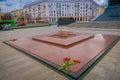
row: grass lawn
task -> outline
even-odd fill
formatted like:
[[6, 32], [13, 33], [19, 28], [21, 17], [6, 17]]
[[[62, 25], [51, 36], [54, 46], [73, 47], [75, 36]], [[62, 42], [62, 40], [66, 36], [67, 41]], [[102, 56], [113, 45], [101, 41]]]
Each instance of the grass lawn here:
[[[7, 30], [13, 30], [18, 29], [31, 28], [42, 27], [51, 26], [48, 24], [39, 24], [41, 25], [33, 26], [21, 26], [11, 27]], [[1, 31], [1, 30], [0, 29], [0, 31]]]
[[49, 26], [49, 24], [39, 24], [41, 25], [33, 26], [22, 26], [14, 27], [10, 27], [9, 30], [19, 29], [30, 28], [43, 27]]

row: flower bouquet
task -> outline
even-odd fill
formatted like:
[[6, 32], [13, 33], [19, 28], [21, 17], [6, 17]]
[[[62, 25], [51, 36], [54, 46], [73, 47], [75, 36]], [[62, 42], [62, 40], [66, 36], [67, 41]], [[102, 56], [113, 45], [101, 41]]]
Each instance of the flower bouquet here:
[[60, 67], [59, 70], [64, 70], [68, 72], [70, 72], [70, 67], [73, 65], [80, 63], [80, 60], [71, 60], [70, 58], [66, 57], [63, 59], [64, 63], [63, 66]]

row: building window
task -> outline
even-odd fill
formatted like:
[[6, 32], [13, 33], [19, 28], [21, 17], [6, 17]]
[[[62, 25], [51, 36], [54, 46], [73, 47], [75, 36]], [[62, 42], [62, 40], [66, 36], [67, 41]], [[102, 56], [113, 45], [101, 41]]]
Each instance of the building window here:
[[86, 4], [86, 8], [88, 8], [88, 4]]
[[61, 3], [57, 3], [56, 6], [57, 8], [61, 8]]
[[29, 12], [31, 12], [31, 8], [29, 8]]
[[77, 7], [79, 7], [79, 3], [75, 3], [75, 7], [79, 8]]
[[33, 7], [33, 12], [35, 10]]
[[50, 4], [49, 2], [48, 7], [51, 8], [53, 4], [51, 2]]

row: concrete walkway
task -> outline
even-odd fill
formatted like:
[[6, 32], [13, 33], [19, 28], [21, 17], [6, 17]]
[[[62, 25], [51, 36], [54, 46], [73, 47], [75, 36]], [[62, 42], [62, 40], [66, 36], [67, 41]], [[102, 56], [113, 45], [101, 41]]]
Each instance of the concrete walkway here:
[[[11, 39], [24, 37], [33, 36], [41, 34], [53, 32], [59, 31], [62, 29], [55, 26], [51, 26], [49, 27], [34, 28], [26, 29], [13, 30], [5, 31], [0, 31], [0, 80], [68, 80], [67, 78], [52, 70], [47, 67], [39, 62], [19, 51], [1, 42], [4, 41], [9, 40]], [[119, 52], [120, 46], [120, 40], [108, 53], [88, 74], [83, 80], [119, 80], [120, 78], [120, 50]], [[103, 31], [97, 30], [99, 31], [93, 30], [77, 30], [69, 29], [69, 31], [81, 32], [94, 33], [110, 34], [115, 35], [120, 35], [120, 32], [112, 31]]]

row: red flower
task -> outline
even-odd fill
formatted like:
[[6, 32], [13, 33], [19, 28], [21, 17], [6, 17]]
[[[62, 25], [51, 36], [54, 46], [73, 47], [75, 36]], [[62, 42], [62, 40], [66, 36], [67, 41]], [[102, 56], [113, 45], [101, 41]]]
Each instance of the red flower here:
[[79, 60], [73, 60], [73, 62], [78, 63], [82, 62]]
[[63, 60], [65, 63], [65, 61], [69, 61], [71, 59], [67, 57], [66, 56]]

